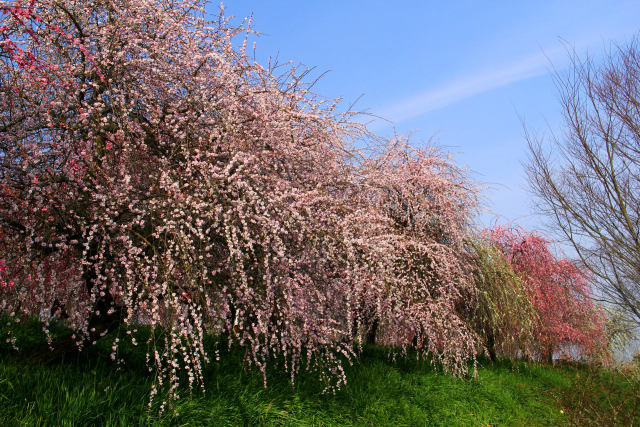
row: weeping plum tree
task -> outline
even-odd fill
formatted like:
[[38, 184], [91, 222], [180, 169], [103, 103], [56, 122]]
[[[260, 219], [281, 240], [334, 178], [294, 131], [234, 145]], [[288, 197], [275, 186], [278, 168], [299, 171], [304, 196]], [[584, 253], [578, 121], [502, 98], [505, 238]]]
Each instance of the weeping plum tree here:
[[566, 346], [574, 346], [581, 356], [597, 361], [607, 361], [607, 337], [605, 331], [605, 312], [593, 302], [589, 275], [579, 264], [568, 259], [556, 256], [550, 251], [549, 242], [542, 237], [533, 233], [517, 229], [502, 227], [497, 227], [485, 233], [506, 258], [510, 266], [525, 284], [526, 293], [537, 315], [533, 321], [532, 340], [527, 340], [520, 350], [523, 354], [536, 359], [551, 361], [554, 353], [566, 349]]
[[[197, 0], [108, 0], [95, 2], [35, 0], [0, 5], [0, 309], [13, 317], [37, 315], [46, 323], [60, 316], [76, 333], [70, 338], [79, 348], [112, 330], [142, 322], [163, 333], [147, 343], [149, 364], [156, 367], [157, 379], [151, 397], [161, 389], [176, 397], [181, 371], [187, 375], [189, 386], [202, 385], [202, 363], [209, 360], [202, 343], [204, 334], [224, 335], [247, 350], [247, 361], [264, 370], [272, 355], [284, 355], [293, 382], [303, 354], [332, 388], [345, 381], [340, 359], [354, 356], [354, 341], [375, 329], [377, 342], [418, 348], [434, 354], [451, 373], [463, 374], [475, 354], [475, 335], [459, 314], [473, 288], [472, 274], [461, 254], [464, 230], [476, 205], [475, 189], [450, 159], [435, 149], [416, 150], [400, 139], [376, 150], [380, 155], [365, 157], [348, 142], [367, 135], [364, 129], [336, 110], [336, 104], [314, 96], [294, 68], [277, 75], [248, 59], [241, 44], [249, 29], [233, 27], [222, 15], [215, 21], [205, 20], [204, 3]], [[52, 347], [66, 349], [66, 343], [53, 342]]]
[[355, 191], [352, 214], [344, 219], [349, 234], [347, 252], [349, 258], [360, 259], [361, 266], [373, 279], [356, 284], [349, 300], [349, 305], [365, 309], [356, 310], [354, 320], [359, 327], [358, 334], [369, 331], [371, 337], [383, 344], [404, 346], [413, 345], [430, 353], [454, 371], [463, 372], [468, 355], [475, 354], [475, 335], [461, 315], [462, 309], [473, 304], [475, 300], [464, 297], [474, 294], [475, 287], [468, 261], [464, 255], [464, 240], [477, 205], [477, 191], [468, 181], [464, 171], [455, 166], [450, 159], [435, 148], [418, 150], [411, 147], [406, 140], [400, 139], [387, 146], [380, 155], [363, 162]]

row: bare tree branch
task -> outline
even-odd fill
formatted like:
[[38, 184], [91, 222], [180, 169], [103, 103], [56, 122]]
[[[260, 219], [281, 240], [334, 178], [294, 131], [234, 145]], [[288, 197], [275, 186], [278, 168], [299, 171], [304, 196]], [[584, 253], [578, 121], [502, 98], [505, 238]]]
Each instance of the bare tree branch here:
[[566, 127], [562, 136], [552, 136], [550, 147], [543, 140], [525, 130], [529, 148], [529, 158], [526, 168], [531, 190], [537, 197], [537, 207], [541, 213], [549, 215], [553, 226], [574, 248], [578, 256], [596, 278], [601, 299], [616, 306], [636, 324], [640, 324], [640, 57], [639, 38], [626, 45], [613, 47], [602, 65], [597, 66], [589, 59], [579, 59], [575, 53], [571, 54], [572, 66], [567, 74], [555, 73], [555, 82], [558, 89]]

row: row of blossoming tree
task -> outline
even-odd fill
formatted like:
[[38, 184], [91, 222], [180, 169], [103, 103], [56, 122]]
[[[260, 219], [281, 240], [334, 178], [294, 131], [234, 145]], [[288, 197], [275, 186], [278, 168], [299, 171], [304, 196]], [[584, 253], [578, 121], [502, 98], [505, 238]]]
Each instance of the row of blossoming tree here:
[[317, 370], [330, 389], [346, 382], [341, 363], [354, 359], [364, 342], [370, 341], [396, 348], [414, 348], [453, 374], [464, 375], [479, 353], [507, 357], [549, 358], [564, 345], [572, 344], [587, 358], [605, 355], [604, 314], [591, 302], [588, 278], [576, 263], [553, 256], [546, 241], [537, 235], [500, 228], [475, 234], [472, 221], [478, 206], [478, 189], [463, 170], [437, 148], [416, 148], [400, 137], [381, 143], [332, 101], [315, 96], [294, 67], [277, 73], [250, 60], [245, 53], [247, 29], [232, 26], [222, 14], [214, 21], [207, 20], [203, 2], [196, 0], [107, 0], [95, 2], [36, 0], [0, 5], [0, 310], [14, 319], [37, 315], [45, 326], [60, 316], [75, 334], [49, 343], [55, 352], [90, 344], [114, 329], [132, 329], [141, 322], [151, 326], [154, 338], [145, 343], [149, 365], [156, 368], [158, 386], [176, 395], [182, 370], [190, 385], [203, 385], [202, 364], [209, 359], [202, 342], [206, 334], [223, 337], [247, 350], [247, 361], [264, 371], [272, 356], [283, 356], [292, 381], [301, 366]]

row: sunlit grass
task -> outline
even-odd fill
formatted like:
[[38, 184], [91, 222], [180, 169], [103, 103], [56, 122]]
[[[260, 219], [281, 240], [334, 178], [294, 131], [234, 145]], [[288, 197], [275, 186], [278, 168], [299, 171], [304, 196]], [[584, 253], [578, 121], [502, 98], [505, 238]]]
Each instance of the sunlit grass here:
[[[242, 370], [242, 352], [236, 348], [228, 352], [225, 345], [220, 347], [221, 361], [209, 364], [205, 371], [207, 391], [204, 395], [196, 388], [191, 396], [186, 389], [172, 411], [167, 411], [158, 418], [156, 406], [150, 412], [147, 407], [152, 377], [144, 365], [144, 350], [124, 345], [122, 351], [128, 363], [119, 368], [109, 359], [110, 347], [106, 341], [70, 359], [45, 365], [35, 365], [9, 350], [5, 343], [0, 351], [0, 425], [137, 425], [141, 424], [184, 425], [452, 425], [555, 425], [596, 418], [581, 407], [570, 407], [581, 389], [596, 402], [605, 402], [604, 396], [615, 395], [613, 405], [619, 405], [617, 418], [622, 423], [639, 422], [637, 407], [633, 408], [633, 388], [613, 374], [593, 374], [586, 368], [568, 366], [552, 367], [521, 362], [479, 362], [477, 378], [458, 379], [444, 374], [425, 361], [419, 361], [411, 356], [392, 362], [384, 348], [367, 347], [357, 363], [347, 368], [348, 385], [335, 394], [321, 394], [322, 386], [314, 375], [301, 373], [293, 389], [286, 373], [274, 369], [270, 371], [268, 388], [264, 389], [262, 374], [254, 369]], [[20, 342], [33, 344], [41, 338], [33, 324], [20, 330]], [[606, 405], [599, 409], [601, 415], [609, 410]]]

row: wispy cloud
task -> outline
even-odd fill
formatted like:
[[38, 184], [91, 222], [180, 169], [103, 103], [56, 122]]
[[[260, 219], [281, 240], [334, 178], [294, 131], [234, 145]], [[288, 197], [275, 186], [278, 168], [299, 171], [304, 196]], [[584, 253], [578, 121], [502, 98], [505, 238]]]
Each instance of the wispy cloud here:
[[[559, 42], [552, 46], [542, 47], [536, 52], [519, 58], [496, 61], [496, 65], [488, 68], [478, 69], [467, 75], [409, 97], [384, 105], [373, 111], [375, 115], [396, 124], [415, 118], [429, 112], [444, 108], [458, 102], [489, 91], [503, 87], [534, 77], [550, 73], [553, 68], [560, 70], [569, 65], [569, 57], [568, 52], [573, 51], [581, 54], [594, 48], [599, 52], [611, 41], [628, 39], [636, 33], [636, 27], [630, 28], [622, 26], [616, 28], [610, 28], [606, 31], [589, 33], [573, 38], [573, 42]], [[372, 127], [380, 127], [383, 123], [375, 120]]]
[[566, 54], [566, 48], [558, 47], [524, 57], [496, 68], [485, 70], [457, 79], [438, 87], [401, 100], [381, 108], [376, 115], [397, 123], [417, 117], [431, 111], [437, 110], [473, 96], [502, 87], [530, 78], [548, 73], [551, 68], [551, 63], [556, 64], [557, 60]]

